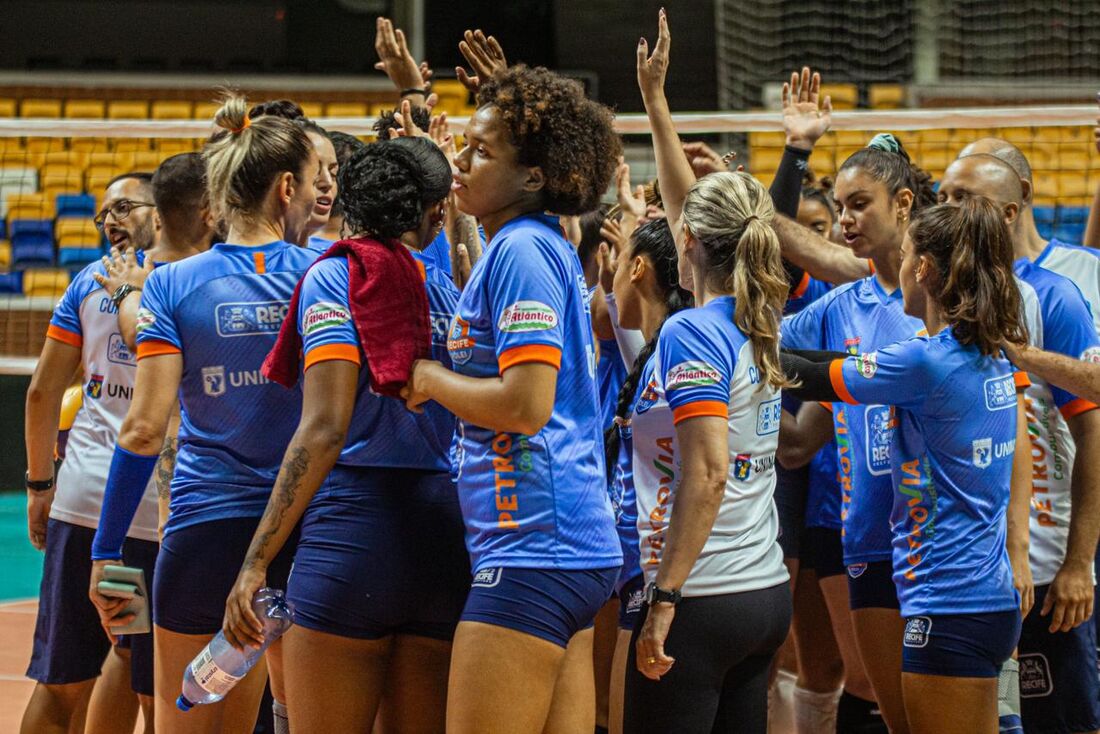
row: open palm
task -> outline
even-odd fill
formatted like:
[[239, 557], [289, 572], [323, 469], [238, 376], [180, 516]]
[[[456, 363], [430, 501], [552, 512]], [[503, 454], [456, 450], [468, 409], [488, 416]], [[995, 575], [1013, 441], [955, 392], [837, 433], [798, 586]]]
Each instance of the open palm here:
[[827, 132], [831, 124], [831, 98], [826, 95], [820, 107], [820, 75], [815, 72], [811, 74], [809, 67], [803, 67], [801, 74], [793, 72], [789, 82], [784, 83], [782, 92], [783, 112], [783, 122], [788, 145], [805, 149], [812, 149], [817, 140]]

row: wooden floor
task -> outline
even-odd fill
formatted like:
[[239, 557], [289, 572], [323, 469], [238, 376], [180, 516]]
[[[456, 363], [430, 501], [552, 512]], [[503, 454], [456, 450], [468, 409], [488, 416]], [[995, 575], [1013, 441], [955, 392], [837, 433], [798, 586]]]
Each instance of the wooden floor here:
[[26, 668], [30, 659], [38, 600], [4, 602], [0, 606], [0, 732], [18, 732], [24, 708], [35, 683], [25, 677]]

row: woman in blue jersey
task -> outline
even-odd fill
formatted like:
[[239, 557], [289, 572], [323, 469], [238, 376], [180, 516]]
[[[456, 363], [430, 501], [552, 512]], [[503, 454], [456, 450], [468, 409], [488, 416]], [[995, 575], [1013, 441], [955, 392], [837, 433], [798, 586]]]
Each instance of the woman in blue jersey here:
[[[183, 670], [220, 628], [224, 604], [237, 567], [268, 500], [282, 454], [298, 420], [300, 398], [263, 379], [259, 369], [275, 341], [295, 285], [316, 254], [295, 245], [315, 208], [314, 182], [321, 174], [318, 158], [304, 130], [288, 121], [271, 115], [250, 120], [244, 98], [230, 97], [215, 116], [215, 123], [226, 131], [204, 149], [210, 200], [229, 228], [226, 240], [209, 251], [156, 269], [147, 279], [137, 320], [138, 370], [132, 404], [122, 427], [111, 467], [102, 518], [94, 545], [90, 595], [105, 617], [119, 612], [119, 603], [100, 596], [96, 588], [105, 564], [119, 559], [118, 546], [155, 464], [167, 422], [179, 398], [183, 412], [175, 474], [171, 485], [170, 508], [152, 591], [155, 650], [156, 725], [158, 732], [251, 731], [264, 685], [265, 667], [261, 664], [219, 703], [185, 713], [175, 707]], [[292, 546], [269, 568], [268, 581], [275, 587], [285, 586]]]
[[[451, 640], [471, 580], [457, 495], [450, 474], [450, 451], [455, 416], [431, 402], [420, 415], [409, 412], [401, 400], [373, 393], [355, 316], [360, 290], [349, 288], [349, 253], [318, 261], [303, 277], [295, 318], [304, 348], [302, 420], [289, 446], [273, 493], [226, 606], [225, 634], [233, 645], [261, 644], [264, 632], [249, 603], [299, 519], [303, 522], [287, 596], [296, 608], [296, 624], [284, 637], [285, 684], [292, 731], [353, 731], [369, 726], [379, 712], [385, 731], [443, 731]], [[408, 137], [373, 144], [351, 158], [339, 175], [347, 226], [356, 241], [390, 242], [418, 252], [430, 244], [442, 226], [444, 202], [451, 188], [451, 168], [441, 151], [426, 137]], [[432, 318], [432, 355], [446, 362], [446, 326], [459, 295], [444, 273], [425, 283]]]
[[490, 243], [466, 282], [447, 341], [454, 372], [437, 361], [417, 361], [406, 393], [412, 409], [431, 399], [458, 415], [457, 458], [458, 488], [475, 577], [455, 636], [448, 693], [447, 730], [456, 734], [508, 731], [583, 731], [594, 727], [591, 620], [613, 591], [622, 560], [606, 487], [601, 422], [595, 378], [595, 355], [584, 275], [576, 254], [551, 213], [570, 215], [594, 210], [611, 179], [620, 147], [608, 110], [586, 99], [580, 85], [540, 68], [515, 66], [481, 79], [477, 111], [465, 129], [466, 147], [458, 154], [453, 187], [461, 210], [480, 219]]
[[[857, 257], [870, 259], [874, 273], [863, 280], [837, 287], [783, 322], [782, 339], [784, 348], [823, 349], [853, 353], [871, 350], [916, 335], [921, 328], [919, 320], [905, 313], [899, 286], [900, 247], [911, 216], [935, 200], [925, 174], [914, 167], [900, 143], [892, 135], [880, 135], [842, 164], [834, 186], [843, 240]], [[812, 435], [821, 436], [824, 431], [811, 429], [814, 422], [820, 427], [832, 422], [838, 450], [843, 526], [843, 554], [856, 643], [879, 708], [892, 732], [903, 734], [907, 731], [902, 699], [900, 646], [904, 625], [891, 579], [889, 518], [891, 485], [889, 473], [891, 423], [884, 405], [854, 406], [836, 405], [831, 418], [822, 407], [810, 404], [802, 409]], [[812, 454], [820, 445], [820, 439], [805, 449]], [[794, 437], [784, 437], [786, 451]]]
[[662, 198], [676, 242], [680, 285], [691, 285], [697, 308], [671, 316], [660, 331], [653, 356], [641, 373], [639, 393], [631, 415], [633, 476], [637, 504], [640, 560], [646, 582], [645, 604], [634, 632], [627, 673], [624, 718], [625, 732], [767, 731], [767, 682], [773, 655], [787, 635], [791, 611], [788, 577], [777, 540], [778, 518], [773, 500], [780, 389], [786, 381], [778, 363], [779, 317], [789, 290], [777, 239], [770, 226], [775, 211], [767, 190], [747, 173], [714, 173], [695, 181], [680, 144], [663, 90], [671, 42], [665, 12], [660, 12], [658, 45], [650, 58], [644, 38], [637, 48], [637, 76], [652, 129]]
[[916, 217], [903, 243], [899, 276], [905, 312], [922, 320], [928, 334], [829, 362], [814, 354], [811, 363], [797, 356], [789, 358], [804, 386], [796, 390], [802, 398], [854, 404], [886, 403], [895, 429], [891, 447], [893, 576], [905, 624], [901, 646], [904, 702], [909, 731], [915, 734], [958, 734], [997, 730], [997, 675], [1017, 644], [1021, 624], [1020, 605], [1006, 548], [1009, 497], [1029, 494], [1030, 454], [1013, 447], [1027, 444], [1026, 417], [1016, 389], [1027, 380], [1002, 357], [1000, 343], [1026, 344], [1020, 295], [1014, 281], [1011, 238], [1000, 211], [987, 199], [972, 197], [958, 207], [936, 205]]

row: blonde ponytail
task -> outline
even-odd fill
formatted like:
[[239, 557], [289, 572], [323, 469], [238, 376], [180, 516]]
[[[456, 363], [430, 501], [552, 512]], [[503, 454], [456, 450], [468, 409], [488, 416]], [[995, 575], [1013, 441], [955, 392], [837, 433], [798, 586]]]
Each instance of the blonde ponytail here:
[[761, 374], [761, 383], [776, 389], [793, 386], [779, 365], [779, 327], [782, 310], [789, 287], [781, 259], [778, 239], [771, 225], [775, 212], [770, 196], [760, 182], [745, 172], [713, 173], [698, 180], [688, 192], [683, 209], [684, 223], [706, 251], [709, 278], [714, 290], [732, 294], [736, 301], [734, 323], [752, 342], [756, 364]]

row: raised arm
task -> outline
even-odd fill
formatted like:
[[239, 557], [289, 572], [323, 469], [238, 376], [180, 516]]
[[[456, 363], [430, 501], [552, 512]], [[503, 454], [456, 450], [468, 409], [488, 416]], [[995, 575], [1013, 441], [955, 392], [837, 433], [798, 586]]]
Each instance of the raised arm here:
[[380, 61], [375, 64], [375, 69], [385, 72], [403, 99], [409, 100], [416, 107], [431, 107], [435, 100], [429, 101], [429, 82], [433, 72], [426, 62], [417, 63], [410, 53], [403, 31], [394, 27], [392, 21], [380, 16], [376, 22], [375, 49]]

